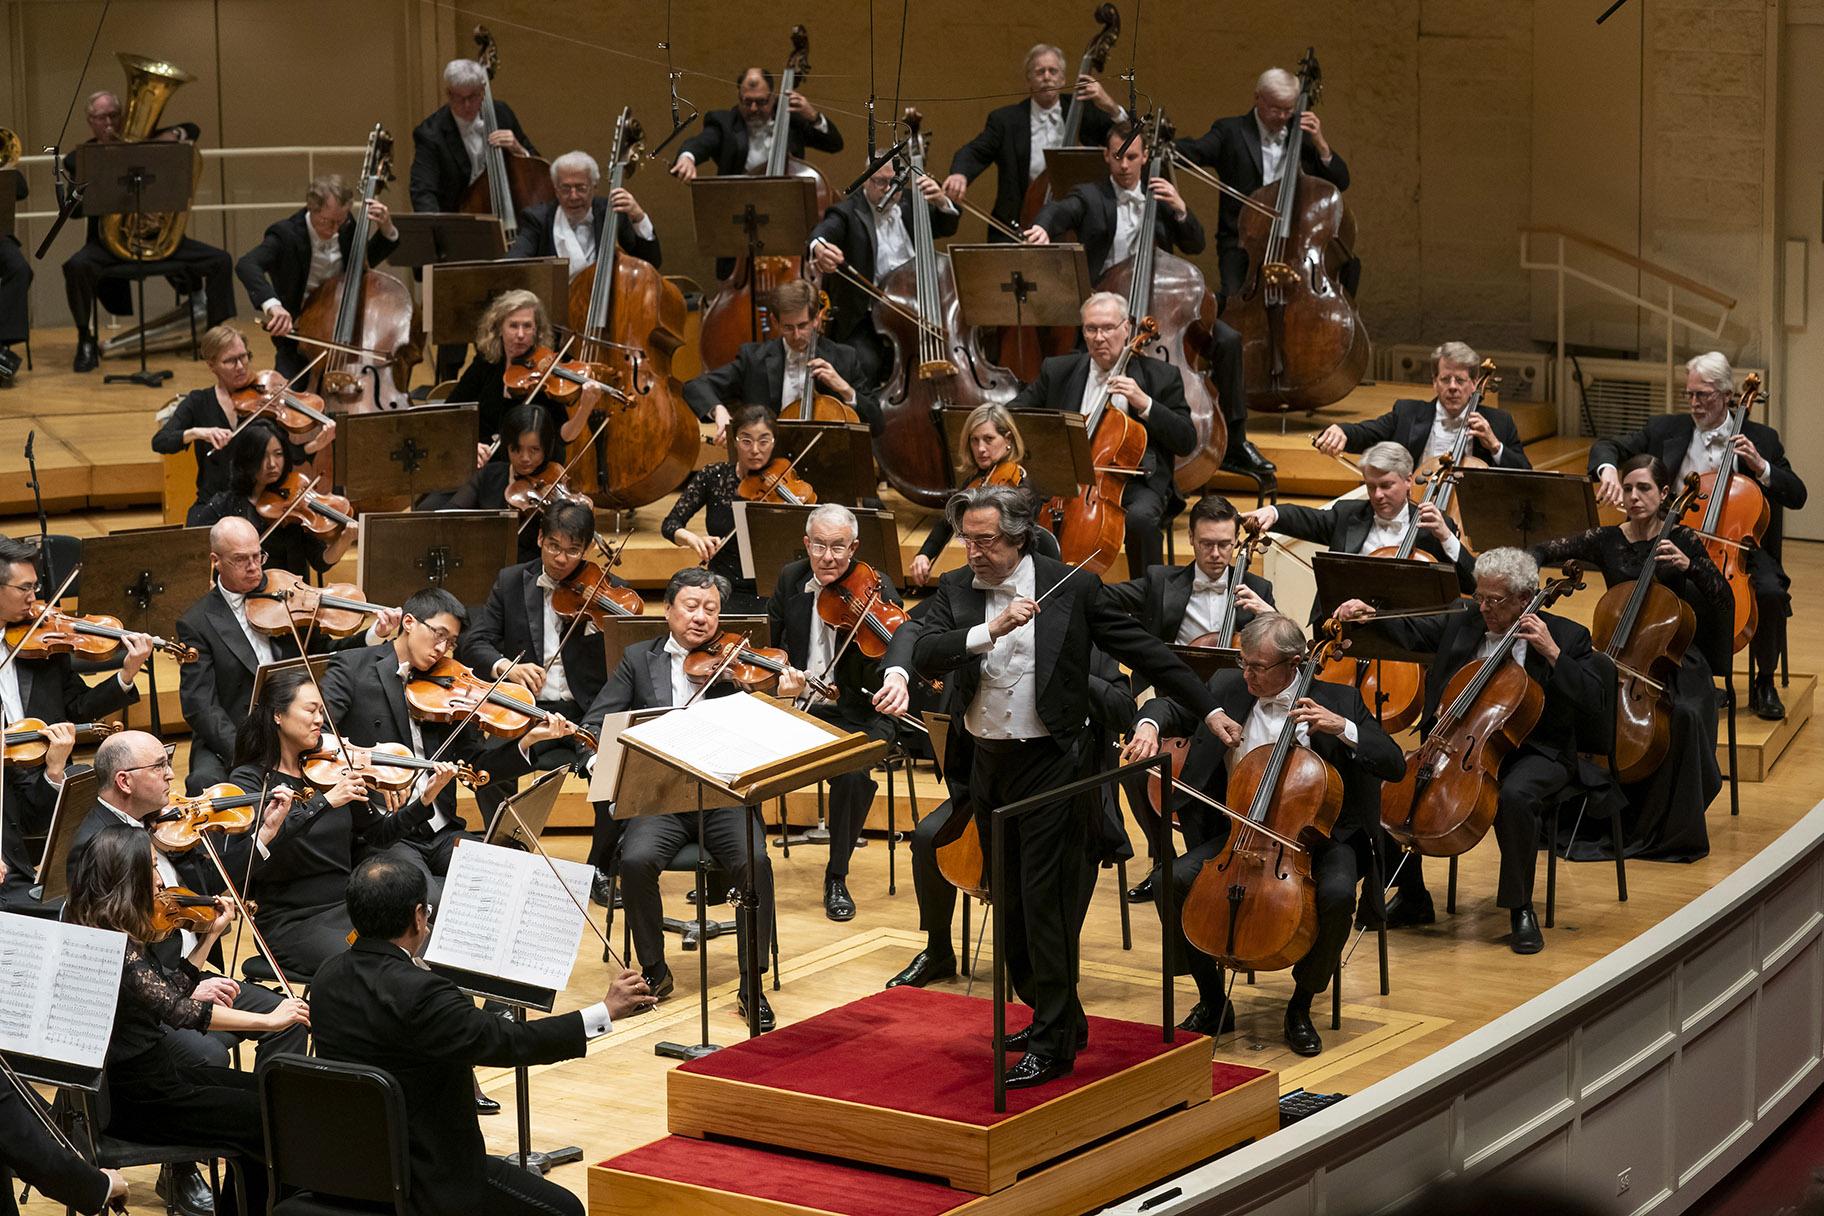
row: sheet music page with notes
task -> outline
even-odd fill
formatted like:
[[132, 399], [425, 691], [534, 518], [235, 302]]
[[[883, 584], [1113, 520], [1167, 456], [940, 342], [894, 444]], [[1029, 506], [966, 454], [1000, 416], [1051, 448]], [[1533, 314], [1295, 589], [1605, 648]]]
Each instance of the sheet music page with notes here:
[[0, 1049], [84, 1067], [102, 1067], [114, 1022], [124, 961], [125, 934], [12, 913], [0, 914]]
[[726, 783], [749, 772], [831, 742], [831, 733], [815, 723], [808, 722], [752, 694], [740, 693], [728, 696], [701, 700], [690, 706], [626, 728], [622, 737], [636, 739], [661, 753]]
[[[548, 863], [540, 854], [463, 839], [453, 849], [425, 958], [427, 962], [561, 992], [568, 984], [582, 936], [593, 871], [592, 867], [556, 857]], [[564, 876], [562, 886], [552, 871], [552, 864]]]

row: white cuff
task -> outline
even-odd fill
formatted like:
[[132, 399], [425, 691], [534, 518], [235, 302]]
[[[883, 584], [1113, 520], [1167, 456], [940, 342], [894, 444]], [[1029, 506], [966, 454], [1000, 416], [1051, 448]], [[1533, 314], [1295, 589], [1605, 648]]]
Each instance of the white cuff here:
[[820, 112], [815, 123], [812, 124], [812, 128], [820, 133], [826, 133], [829, 129], [829, 123], [826, 115]]
[[115, 677], [121, 688], [127, 691], [133, 691], [134, 684], [125, 677], [124, 672], [117, 672]]
[[681, 161], [688, 158], [693, 165], [697, 162], [694, 153], [687, 151], [683, 151], [678, 155], [677, 160]]
[[654, 240], [655, 229], [649, 212], [633, 228], [634, 235], [643, 240]]
[[1344, 743], [1353, 749], [1358, 745], [1358, 732], [1356, 724], [1352, 721], [1345, 720], [1344, 729], [1340, 737]]
[[612, 1029], [612, 1020], [604, 1002], [598, 1002], [580, 1011], [586, 1038], [592, 1040], [609, 1033]]
[[969, 654], [985, 654], [993, 648], [994, 641], [987, 624], [983, 623], [972, 627], [967, 634], [966, 648]]
[[1453, 563], [1457, 561], [1461, 552], [1461, 544], [1459, 539], [1453, 532], [1440, 541], [1440, 546], [1446, 558]]
[[1766, 486], [1771, 486], [1771, 481], [1772, 467], [1770, 461], [1764, 464], [1762, 472], [1756, 476], [1756, 480]]
[[276, 297], [271, 297], [264, 301], [260, 306], [261, 312], [270, 312], [275, 309], [283, 307], [281, 301]]
[[1144, 717], [1135, 722], [1134, 731], [1136, 731], [1142, 726], [1151, 726], [1157, 735], [1163, 736], [1163, 731], [1158, 722], [1153, 719]]
[[1611, 463], [1605, 463], [1598, 466], [1596, 470], [1596, 476], [1599, 480], [1605, 471], [1612, 473], [1616, 471], [1617, 466]]

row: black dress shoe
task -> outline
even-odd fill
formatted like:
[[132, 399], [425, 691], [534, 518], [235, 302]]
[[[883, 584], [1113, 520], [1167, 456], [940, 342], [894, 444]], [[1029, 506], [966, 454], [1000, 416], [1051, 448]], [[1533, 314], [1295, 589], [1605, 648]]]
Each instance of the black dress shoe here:
[[214, 1216], [214, 1195], [195, 1162], [162, 1166], [155, 1187], [156, 1194], [167, 1202], [182, 1216]]
[[957, 973], [957, 961], [953, 953], [938, 955], [927, 949], [919, 952], [903, 970], [887, 982], [886, 987], [908, 986], [922, 988], [933, 982], [956, 977]]
[[1149, 876], [1137, 885], [1127, 890], [1125, 894], [1126, 901], [1131, 904], [1145, 904], [1155, 902], [1155, 889], [1153, 877]]
[[1231, 1003], [1224, 999], [1216, 1004], [1199, 1000], [1180, 1024], [1178, 1028], [1212, 1037], [1233, 1031], [1235, 1027], [1234, 1009]]
[[1545, 946], [1539, 922], [1531, 905], [1511, 912], [1510, 917], [1512, 932], [1510, 944], [1514, 953], [1524, 955], [1538, 954]]
[[[759, 1028], [763, 1033], [772, 1031], [776, 1025], [775, 1015], [764, 995], [759, 996]], [[737, 1012], [743, 1023], [747, 1022], [749, 1013], [748, 994], [740, 993], [737, 1000]]]
[[844, 922], [852, 920], [856, 914], [856, 906], [842, 877], [826, 877], [824, 897], [825, 914], [831, 921]]
[[1763, 720], [1776, 721], [1783, 720], [1785, 716], [1785, 708], [1774, 681], [1770, 680], [1757, 680], [1751, 690], [1750, 701], [1753, 712]]
[[1387, 924], [1390, 929], [1436, 924], [1435, 908], [1428, 890], [1413, 894], [1401, 893], [1388, 907]]
[[1036, 1052], [1026, 1054], [1006, 1072], [1004, 1080], [1007, 1089], [1035, 1087], [1073, 1072], [1074, 1061], [1062, 1060]]
[[[1005, 1048], [1009, 1053], [1024, 1052], [1030, 1040], [1032, 1026], [1028, 1026], [1007, 1036], [1005, 1040]], [[1088, 1029], [1086, 1025], [1079, 1030], [1076, 1041], [1076, 1049], [1079, 1053], [1086, 1048], [1088, 1041]]]
[[1221, 463], [1222, 470], [1257, 478], [1271, 477], [1276, 474], [1277, 465], [1265, 457], [1251, 441], [1245, 438], [1231, 439]]
[[646, 983], [650, 994], [656, 1000], [661, 1000], [671, 995], [675, 988], [675, 978], [668, 965], [661, 963], [651, 967], [642, 968], [642, 976]]
[[73, 364], [73, 372], [84, 373], [95, 370], [99, 365], [100, 357], [98, 345], [94, 339], [84, 338], [79, 341]]
[[1323, 1044], [1311, 1020], [1309, 1006], [1288, 1004], [1284, 1022], [1284, 1034], [1287, 1044], [1295, 1054], [1304, 1057], [1312, 1057], [1321, 1053]]
[[478, 1115], [489, 1116], [498, 1114], [502, 1108], [499, 1102], [479, 1092], [475, 1096], [475, 1107]]
[[598, 906], [605, 907], [618, 906], [619, 902], [615, 897], [617, 888], [610, 875], [606, 870], [596, 869], [592, 880], [590, 895], [591, 902]]

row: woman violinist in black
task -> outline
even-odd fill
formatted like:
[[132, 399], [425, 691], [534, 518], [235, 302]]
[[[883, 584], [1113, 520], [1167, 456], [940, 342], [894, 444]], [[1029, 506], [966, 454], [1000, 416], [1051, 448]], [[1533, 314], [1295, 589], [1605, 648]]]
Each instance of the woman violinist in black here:
[[[549, 412], [537, 405], [521, 404], [508, 411], [500, 421], [500, 447], [506, 458], [485, 461], [464, 485], [439, 504], [436, 509], [504, 510], [513, 505], [508, 498], [509, 487], [518, 479], [532, 478], [552, 462], [561, 462], [564, 454], [557, 428]], [[536, 527], [522, 527], [517, 537], [518, 561], [530, 561], [538, 556], [538, 533]]]
[[[736, 412], [729, 426], [730, 460], [694, 470], [686, 481], [674, 505], [660, 525], [661, 535], [675, 545], [692, 550], [703, 564], [728, 580], [733, 590], [722, 611], [735, 614], [764, 612], [766, 602], [757, 595], [754, 580], [741, 578], [738, 550], [731, 536], [735, 528], [733, 508], [743, 477], [767, 468], [774, 456], [777, 433], [774, 413], [764, 406], [749, 405]], [[684, 527], [701, 510], [705, 512], [704, 531], [699, 533]]]
[[[208, 527], [224, 517], [237, 516], [247, 520], [264, 535], [271, 523], [260, 515], [255, 504], [265, 491], [284, 482], [294, 469], [294, 451], [273, 421], [258, 417], [247, 424], [228, 445], [229, 487], [194, 505], [186, 517], [187, 527]], [[345, 526], [328, 541], [317, 537], [302, 525], [295, 511], [261, 541], [268, 565], [305, 577], [311, 569], [327, 571], [339, 561], [354, 539], [354, 529]]]
[[[974, 408], [966, 421], [959, 447], [958, 464], [966, 467], [973, 465], [975, 473], [961, 488], [969, 488], [981, 484], [1009, 484], [1024, 489], [1029, 487], [1029, 480], [1021, 462], [1026, 458], [1024, 443], [1010, 412], [1003, 405], [988, 403]], [[946, 515], [940, 512], [919, 552], [913, 560], [908, 575], [914, 584], [923, 586], [929, 583], [934, 562], [954, 535]]]
[[[493, 299], [478, 324], [474, 357], [446, 399], [453, 403], [479, 403], [480, 435], [506, 434], [502, 428], [504, 417], [517, 402], [505, 390], [504, 378], [508, 363], [530, 366], [532, 351], [553, 345], [553, 330], [538, 295], [526, 290], [510, 290]], [[541, 395], [537, 400], [551, 413], [554, 423], [560, 427], [566, 419], [562, 408]], [[552, 459], [564, 459], [560, 449], [552, 454]]]

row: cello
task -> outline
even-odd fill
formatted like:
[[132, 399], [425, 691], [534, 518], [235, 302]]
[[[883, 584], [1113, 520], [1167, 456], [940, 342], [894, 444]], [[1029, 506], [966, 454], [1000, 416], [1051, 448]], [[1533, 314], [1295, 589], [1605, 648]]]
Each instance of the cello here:
[[1155, 243], [1159, 204], [1146, 185], [1153, 178], [1162, 176], [1171, 162], [1172, 127], [1162, 114], [1154, 125], [1151, 155], [1139, 186], [1145, 199], [1132, 257], [1106, 269], [1096, 289], [1118, 293], [1128, 299], [1130, 320], [1136, 324], [1144, 317], [1154, 318], [1160, 335], [1143, 353], [1178, 369], [1199, 442], [1194, 451], [1176, 459], [1174, 478], [1180, 491], [1189, 494], [1202, 489], [1219, 470], [1229, 435], [1214, 388], [1201, 369], [1209, 365], [1217, 302], [1200, 269], [1187, 260], [1159, 249]]
[[1755, 633], [1758, 622], [1758, 608], [1750, 580], [1747, 548], [1727, 543], [1733, 539], [1758, 546], [1771, 523], [1771, 508], [1764, 492], [1754, 477], [1737, 471], [1738, 458], [1733, 441], [1740, 434], [1756, 399], [1764, 399], [1758, 375], [1751, 373], [1745, 378], [1736, 403], [1730, 408], [1728, 435], [1717, 470], [1701, 475], [1699, 488], [1706, 504], [1700, 513], [1695, 503], [1686, 508], [1679, 520], [1697, 531], [1711, 559], [1730, 585], [1734, 605], [1732, 649], [1738, 653]]
[[1299, 95], [1289, 123], [1281, 179], [1256, 191], [1253, 197], [1271, 208], [1275, 217], [1267, 221], [1254, 208], [1244, 208], [1239, 217], [1239, 239], [1248, 256], [1248, 269], [1239, 292], [1227, 301], [1224, 318], [1241, 333], [1249, 407], [1268, 411], [1315, 410], [1340, 400], [1359, 383], [1369, 360], [1370, 344], [1366, 328], [1336, 274], [1356, 240], [1355, 222], [1336, 186], [1301, 173], [1304, 132], [1299, 118], [1319, 100], [1322, 76], [1312, 48], [1300, 62]]
[[[610, 207], [596, 243], [595, 262], [570, 281], [569, 317], [591, 375], [624, 398], [612, 411], [606, 432], [598, 428], [583, 459], [595, 461], [595, 485], [591, 495], [601, 505], [628, 509], [645, 505], [676, 489], [694, 468], [700, 436], [697, 418], [684, 402], [680, 384], [672, 374], [671, 358], [683, 341], [687, 310], [680, 290], [649, 263], [618, 249], [621, 214]], [[609, 177], [610, 191], [621, 188], [639, 158], [642, 131], [627, 107], [618, 116]], [[587, 484], [585, 473], [578, 471], [578, 484]]]
[[[926, 507], [940, 507], [949, 496], [953, 470], [941, 428], [943, 411], [1011, 402], [1019, 390], [1011, 372], [988, 361], [980, 348], [978, 331], [962, 322], [954, 275], [948, 254], [936, 250], [928, 201], [915, 193], [911, 210], [912, 259], [882, 277], [880, 302], [873, 307], [874, 322], [892, 346], [892, 361], [879, 399], [883, 427], [874, 444], [878, 463], [887, 480], [909, 500]], [[911, 134], [908, 150], [908, 191], [924, 177], [929, 135], [917, 110], [907, 110], [905, 120]], [[897, 198], [890, 193], [881, 206], [897, 206]]]
[[[1122, 502], [1128, 476], [1138, 473], [1146, 451], [1147, 433], [1143, 424], [1111, 404], [1112, 395], [1105, 384], [1086, 419], [1090, 439], [1094, 480], [1073, 499], [1052, 498], [1041, 511], [1040, 519], [1057, 538], [1064, 561], [1071, 566], [1083, 565], [1098, 576], [1110, 567], [1124, 544], [1126, 514]], [[1158, 331], [1152, 317], [1143, 317], [1130, 341], [1108, 372], [1108, 377], [1124, 374], [1132, 357], [1158, 340]]]
[[402, 408], [410, 404], [398, 381], [400, 371], [408, 375], [418, 356], [411, 342], [413, 307], [409, 290], [398, 279], [367, 267], [367, 251], [372, 230], [366, 206], [392, 179], [392, 137], [377, 123], [370, 133], [362, 171], [358, 203], [351, 211], [356, 228], [342, 271], [319, 285], [300, 311], [294, 331], [301, 338], [332, 344], [318, 373], [315, 390], [333, 411], [361, 413]]
[[498, 48], [488, 28], [479, 25], [472, 31], [478, 59], [485, 69], [484, 95], [480, 113], [484, 127], [483, 172], [468, 186], [458, 204], [458, 212], [473, 214], [492, 214], [500, 221], [505, 242], [510, 247], [517, 236], [519, 210], [556, 199], [548, 161], [538, 157], [512, 155], [492, 143], [490, 137], [500, 129], [490, 86], [499, 63]]
[[[700, 334], [701, 357], [704, 367], [719, 367], [734, 360], [742, 343], [769, 340], [774, 334], [769, 308], [763, 301], [776, 286], [805, 277], [802, 255], [742, 257], [728, 278], [719, 282], [715, 293], [703, 307]], [[774, 95], [773, 135], [764, 177], [775, 178], [789, 176], [813, 180], [816, 191], [816, 213], [820, 215], [834, 202], [834, 192], [820, 171], [803, 160], [790, 156], [790, 119], [788, 98], [809, 75], [808, 34], [804, 25], [795, 25], [791, 32], [792, 49]]]

